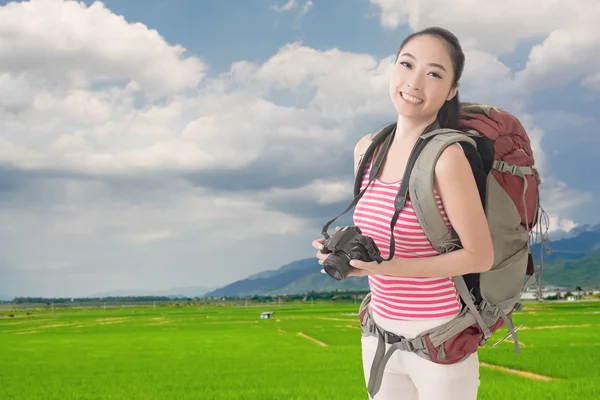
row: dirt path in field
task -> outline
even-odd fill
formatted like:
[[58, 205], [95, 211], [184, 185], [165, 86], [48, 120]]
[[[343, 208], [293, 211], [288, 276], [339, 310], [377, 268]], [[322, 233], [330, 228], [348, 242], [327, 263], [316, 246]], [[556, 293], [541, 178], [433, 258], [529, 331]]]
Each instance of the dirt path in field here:
[[324, 347], [325, 347], [329, 346], [327, 344], [320, 341], [305, 334], [301, 332], [298, 332], [297, 334], [302, 337], [306, 338], [315, 342], [320, 345]]
[[26, 320], [22, 321], [10, 322], [2, 323], [2, 326], [9, 326], [26, 324], [30, 324], [34, 322], [44, 322], [51, 321], [51, 319], [45, 319], [43, 320]]
[[122, 323], [130, 319], [132, 317], [115, 317], [111, 318], [97, 318], [96, 321], [100, 323], [97, 325], [104, 325], [111, 324]]
[[573, 328], [590, 327], [594, 325], [590, 324], [582, 324], [580, 325], [556, 325], [548, 326], [528, 327], [521, 327], [520, 330], [533, 330], [552, 329], [556, 329]]
[[70, 326], [74, 324], [72, 323], [66, 323], [62, 324], [58, 323], [57, 324], [45, 325], [46, 326], [36, 327], [39, 329], [47, 329], [61, 327]]
[[480, 366], [486, 367], [491, 369], [509, 373], [520, 376], [530, 379], [546, 381], [552, 381], [556, 379], [551, 377], [550, 377], [525, 371], [516, 370], [509, 368], [491, 364], [480, 362]]
[[71, 326], [74, 324], [72, 323], [59, 323], [55, 324], [40, 326], [36, 326], [9, 331], [5, 331], [4, 333], [23, 334], [30, 334], [37, 333], [42, 329], [46, 330], [47, 329], [57, 328], [62, 327]]
[[26, 331], [14, 332], [15, 335], [32, 334], [39, 332], [36, 330], [32, 330], [30, 331]]
[[[527, 347], [529, 346], [520, 340], [518, 342], [520, 347]], [[512, 343], [514, 346], [514, 340], [510, 339], [506, 339], [506, 342]]]
[[322, 317], [318, 317], [314, 319], [326, 320], [333, 321], [351, 322], [355, 322], [357, 320], [353, 319], [349, 319], [335, 318]]
[[154, 317], [156, 318], [151, 318], [152, 322], [153, 320], [154, 322], [148, 324], [144, 324], [144, 326], [154, 326], [167, 324], [172, 322], [172, 320], [169, 320], [164, 317]]

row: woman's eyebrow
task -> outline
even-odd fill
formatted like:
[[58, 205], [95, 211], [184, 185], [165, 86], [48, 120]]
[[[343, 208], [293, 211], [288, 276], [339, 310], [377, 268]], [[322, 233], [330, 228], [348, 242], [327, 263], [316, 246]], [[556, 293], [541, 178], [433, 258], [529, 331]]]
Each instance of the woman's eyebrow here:
[[[447, 72], [446, 68], [442, 65], [437, 63], [430, 63], [427, 65], [431, 66], [436, 67], [446, 72]], [[400, 56], [406, 56], [415, 60], [416, 60], [416, 56], [415, 58], [411, 53], [404, 53]]]

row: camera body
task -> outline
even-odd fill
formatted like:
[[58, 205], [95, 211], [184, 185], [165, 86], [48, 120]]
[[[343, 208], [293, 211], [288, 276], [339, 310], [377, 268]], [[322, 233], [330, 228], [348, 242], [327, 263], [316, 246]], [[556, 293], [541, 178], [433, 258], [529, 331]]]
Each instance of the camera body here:
[[334, 279], [339, 280], [345, 279], [351, 271], [355, 269], [348, 263], [354, 259], [369, 262], [376, 261], [380, 263], [383, 261], [378, 248], [373, 239], [362, 234], [360, 228], [353, 226], [340, 227], [341, 228], [325, 241], [321, 253], [330, 254], [324, 261], [323, 264], [325, 272]]

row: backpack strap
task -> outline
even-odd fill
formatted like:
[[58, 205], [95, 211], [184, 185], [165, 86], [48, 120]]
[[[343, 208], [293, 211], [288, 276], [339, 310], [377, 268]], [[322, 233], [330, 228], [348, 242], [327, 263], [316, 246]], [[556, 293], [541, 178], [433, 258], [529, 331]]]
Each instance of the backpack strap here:
[[491, 112], [492, 109], [499, 112], [504, 111], [498, 107], [482, 103], [472, 102], [461, 102], [461, 109], [463, 113], [472, 113], [485, 114], [488, 118], [492, 119]]
[[455, 232], [448, 228], [440, 211], [435, 197], [434, 186], [435, 165], [441, 154], [449, 145], [460, 142], [468, 143], [476, 147], [476, 142], [462, 131], [445, 129], [429, 132], [428, 136], [434, 136], [418, 157], [410, 174], [409, 191], [415, 214], [426, 235], [434, 248], [441, 253], [445, 253], [458, 246], [458, 238]]
[[454, 276], [453, 279], [457, 290], [460, 296], [463, 300], [482, 330], [483, 334], [483, 340], [486, 341], [492, 334], [486, 323], [480, 313], [475, 304], [471, 294], [463, 277], [461, 276]]
[[[428, 145], [434, 136], [428, 133], [439, 129], [439, 123], [436, 119], [432, 124], [427, 127], [417, 140], [410, 153], [398, 191], [394, 201], [394, 211], [390, 224], [390, 244], [389, 257], [383, 260], [388, 261], [393, 259], [395, 252], [396, 245], [393, 230], [401, 212], [406, 204], [409, 194], [409, 179], [415, 164], [421, 153]], [[374, 179], [378, 172], [384, 157], [383, 153], [387, 152], [387, 148], [380, 153], [375, 161], [373, 168], [370, 174], [370, 179]]]

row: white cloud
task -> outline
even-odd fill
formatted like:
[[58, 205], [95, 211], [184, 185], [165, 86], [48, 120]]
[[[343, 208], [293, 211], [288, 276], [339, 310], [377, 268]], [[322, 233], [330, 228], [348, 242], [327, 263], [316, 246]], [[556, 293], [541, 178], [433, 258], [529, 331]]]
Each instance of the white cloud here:
[[299, 29], [299, 24], [302, 18], [312, 9], [314, 4], [312, 0], [307, 0], [301, 5], [295, 0], [288, 0], [287, 3], [281, 5], [277, 4], [272, 5], [270, 8], [278, 14], [293, 14], [293, 20], [292, 29]]
[[[244, 243], [259, 240], [266, 244], [278, 236], [286, 237], [308, 232], [309, 227], [305, 220], [276, 210], [267, 209], [262, 199], [242, 194], [216, 194], [193, 186], [181, 179], [164, 180], [158, 179], [145, 182], [135, 181], [131, 185], [126, 182], [111, 185], [97, 181], [63, 178], [54, 180], [39, 190], [46, 198], [42, 206], [27, 203], [0, 208], [0, 237], [2, 241], [2, 269], [18, 271], [33, 270], [40, 272], [51, 270], [95, 271], [100, 275], [110, 276], [126, 266], [131, 277], [135, 279], [151, 279], [151, 274], [168, 275], [170, 271], [176, 275], [187, 269], [197, 281], [222, 282], [233, 276], [242, 277], [252, 271], [264, 269], [266, 259], [251, 260], [244, 268], [236, 268], [229, 260], [237, 260], [238, 255], [229, 254], [236, 248], [253, 255], [257, 250], [248, 249]], [[222, 269], [226, 266], [232, 266], [231, 272]], [[282, 255], [274, 255], [274, 259], [281, 259]], [[192, 287], [197, 283], [187, 282]]]
[[273, 10], [280, 13], [290, 11], [294, 9], [298, 6], [298, 4], [296, 0], [288, 0], [286, 4], [280, 5], [275, 4], [272, 7]]
[[558, 217], [560, 216], [554, 215], [550, 215], [548, 219], [549, 230], [548, 231], [549, 233], [564, 232], [569, 232], [578, 226], [575, 222], [569, 219], [563, 218]]
[[[516, 44], [523, 39], [540, 37], [558, 26], [567, 26], [575, 23], [582, 12], [574, 6], [564, 2], [541, 0], [534, 0], [524, 3], [517, 0], [508, 0], [501, 2], [475, 2], [468, 0], [459, 0], [452, 2], [437, 0], [410, 0], [399, 2], [392, 0], [370, 0], [380, 11], [380, 22], [385, 28], [394, 29], [405, 24], [415, 31], [433, 25], [439, 25], [451, 30], [462, 40], [467, 48], [477, 48], [497, 55], [513, 51]], [[578, 3], [582, 1], [574, 1], [570, 4]], [[588, 4], [588, 0], [582, 0]]]
[[[288, 0], [287, 3], [280, 5], [276, 4], [271, 7], [274, 11], [278, 13], [282, 13], [289, 12], [299, 7], [301, 5], [295, 0]], [[312, 0], [308, 0], [300, 7], [299, 17], [303, 16], [307, 14], [313, 6], [314, 4]]]
[[516, 115], [518, 115], [524, 112], [525, 103], [528, 93], [515, 82], [513, 76], [514, 71], [491, 54], [477, 49], [465, 50], [465, 64], [463, 74], [460, 80], [460, 84], [459, 93], [461, 101], [473, 101], [490, 104], [504, 109]]
[[[276, 189], [267, 192], [221, 193], [193, 186], [181, 177], [182, 173], [206, 174], [209, 169], [241, 170], [266, 157], [285, 157], [282, 168], [302, 170], [320, 163], [327, 169], [334, 147], [338, 158], [350, 153], [356, 139], [364, 133], [357, 127], [364, 116], [385, 114], [390, 108], [386, 98], [389, 61], [335, 50], [319, 52], [297, 43], [285, 46], [263, 65], [244, 62], [235, 63], [229, 72], [197, 84], [202, 73], [173, 85], [170, 75], [185, 76], [190, 59], [201, 66], [199, 59], [182, 57], [180, 51], [153, 35], [157, 42], [129, 40], [135, 34], [122, 31], [118, 38], [70, 36], [65, 29], [53, 33], [55, 43], [80, 40], [68, 57], [78, 58], [78, 80], [66, 74], [51, 85], [57, 71], [44, 69], [43, 60], [21, 61], [33, 73], [21, 74], [9, 69], [2, 71], [3, 90], [22, 94], [17, 98], [6, 96], [0, 106], [0, 162], [22, 169], [73, 172], [76, 177], [20, 179], [27, 186], [12, 194], [13, 206], [0, 208], [0, 236], [4, 237], [3, 266], [17, 272], [33, 264], [40, 277], [46, 267], [65, 266], [60, 273], [66, 283], [86, 275], [86, 287], [109, 283], [108, 277], [131, 288], [141, 275], [148, 282], [183, 284], [163, 267], [172, 264], [180, 276], [183, 270], [208, 284], [226, 281], [284, 263], [306, 253], [292, 240], [319, 232], [306, 219], [272, 207], [273, 202], [300, 194], [296, 190]], [[103, 32], [102, 24], [113, 24], [115, 17], [121, 30], [138, 32], [145, 27], [128, 24], [96, 4], [93, 13], [83, 6], [53, 2], [54, 8], [70, 10], [72, 29], [97, 19], [95, 31]], [[299, 191], [310, 195], [306, 204], [332, 204], [350, 193], [346, 185], [319, 179]], [[172, 56], [171, 72], [144, 80], [144, 72], [129, 66], [136, 61], [105, 49], [129, 45], [137, 51], [142, 64], [158, 64]], [[46, 59], [58, 64], [65, 50], [56, 44], [53, 48], [46, 37]], [[22, 28], [14, 34], [35, 43], [40, 30]], [[38, 24], [51, 24], [57, 11], [37, 14]], [[12, 13], [24, 12], [22, 7], [37, 8], [42, 2], [12, 4]], [[4, 48], [4, 55], [18, 61], [17, 49]], [[94, 59], [85, 63], [87, 48], [107, 50], [94, 52]], [[36, 259], [27, 251], [33, 240], [43, 245], [36, 246]], [[266, 243], [280, 243], [273, 254]], [[111, 70], [113, 74], [110, 82], [100, 85]], [[156, 102], [156, 92], [166, 96]], [[94, 178], [76, 176], [90, 173]], [[36, 198], [45, 199], [41, 206]]]
[[33, 260], [27, 265], [23, 265], [21, 268], [28, 271], [55, 271], [59, 272], [63, 270], [74, 266], [70, 262], [58, 261], [53, 261], [47, 262], [49, 261], [41, 259], [37, 261]]
[[598, 90], [600, 63], [600, 44], [597, 40], [600, 36], [600, 26], [597, 22], [600, 18], [600, 3], [594, 3], [582, 10], [581, 19], [571, 27], [552, 31], [542, 44], [534, 46], [531, 51], [525, 69], [517, 74], [517, 81], [530, 90], [561, 86], [574, 80], [580, 81], [583, 87], [593, 90]]
[[77, 88], [81, 89], [104, 83], [131, 82], [141, 86], [148, 93], [154, 95], [168, 95], [198, 84], [207, 67], [197, 57], [184, 57], [184, 49], [179, 45], [169, 45], [156, 30], [148, 29], [144, 24], [127, 22], [122, 16], [115, 15], [100, 2], [95, 2], [89, 7], [74, 1], [52, 0], [32, 0], [28, 2], [8, 4], [0, 8], [0, 57], [3, 61], [0, 71], [12, 75], [17, 79], [25, 75], [32, 84], [55, 88], [57, 94]]
[[[86, 276], [88, 287], [119, 278], [128, 287], [142, 276], [158, 285], [182, 285], [182, 281], [225, 282], [313, 253], [309, 242], [321, 229], [292, 208], [295, 204], [330, 206], [350, 197], [353, 181], [339, 178], [342, 167], [331, 173], [343, 159], [350, 161], [356, 139], [395, 116], [387, 91], [392, 57], [383, 59], [334, 49], [319, 51], [296, 42], [283, 46], [262, 65], [242, 60], [233, 64], [230, 71], [209, 79], [203, 76], [207, 66], [141, 24], [127, 22], [96, 2], [91, 8], [77, 2], [37, 1], [10, 4], [0, 8], [0, 54], [7, 62], [0, 65], [0, 163], [14, 166], [18, 171], [31, 170], [7, 187], [0, 210], [0, 235], [4, 265], [13, 269], [37, 268], [37, 272], [58, 268], [71, 276]], [[492, 54], [471, 47], [461, 90], [464, 100], [483, 101], [509, 108], [524, 121], [532, 138], [536, 160], [547, 182], [541, 148], [542, 132], [519, 104], [524, 92], [512, 78], [512, 71]], [[558, 226], [571, 226], [564, 218], [567, 191], [561, 183], [550, 180], [549, 209]], [[211, 188], [241, 185], [243, 178], [266, 181], [261, 190], [218, 191]], [[305, 176], [295, 185], [285, 180], [298, 172]], [[9, 46], [4, 35], [22, 47]], [[38, 243], [34, 258], [30, 250], [33, 242]], [[280, 173], [279, 181], [264, 175]], [[65, 17], [66, 23], [57, 27], [56, 20]], [[306, 240], [306, 250], [302, 249], [297, 240]], [[19, 24], [13, 21], [27, 17], [27, 23]], [[352, 164], [345, 169], [351, 179]]]
[[596, 90], [600, 90], [600, 72], [598, 72], [598, 73], [590, 75], [583, 80], [582, 85], [591, 89]]
[[286, 90], [293, 92], [309, 92], [313, 94], [310, 105], [318, 109], [321, 116], [334, 119], [340, 123], [345, 120], [367, 114], [379, 113], [393, 110], [388, 95], [389, 74], [392, 67], [392, 57], [378, 60], [369, 55], [346, 52], [335, 49], [320, 51], [304, 46], [299, 43], [292, 43], [281, 48], [277, 54], [272, 57], [256, 71], [256, 78], [264, 85], [273, 89]]
[[313, 6], [314, 4], [312, 0], [307, 0], [302, 7], [302, 9], [300, 15], [303, 16], [307, 14]]
[[[234, 64], [230, 72], [207, 82], [200, 90], [183, 96], [172, 96], [160, 103], [145, 102], [140, 108], [134, 104], [145, 95], [144, 87], [118, 86], [102, 90], [74, 89], [59, 96], [46, 87], [22, 80], [30, 89], [32, 101], [16, 113], [5, 108], [0, 126], [7, 133], [0, 143], [0, 160], [26, 168], [71, 168], [90, 172], [145, 171], [165, 168], [183, 170], [218, 167], [236, 169], [255, 161], [270, 148], [301, 142], [310, 138], [323, 144], [342, 141], [354, 134], [351, 129], [353, 122], [365, 115], [381, 113], [390, 108], [387, 98], [387, 76], [390, 66], [387, 60], [379, 62], [370, 56], [342, 52], [338, 50], [319, 52], [296, 43], [282, 47], [276, 55], [260, 66], [243, 62]], [[270, 99], [274, 92], [284, 92], [294, 103], [305, 102], [304, 106], [283, 106]], [[309, 148], [297, 148], [299, 156], [315, 151]], [[44, 138], [32, 141], [34, 132]], [[304, 92], [305, 100], [294, 97]]]
[[394, 29], [402, 25], [407, 25], [414, 30], [419, 30], [428, 26], [438, 25], [448, 29], [457, 35], [466, 50], [476, 49], [494, 55], [499, 55], [512, 52], [517, 44], [525, 40], [544, 40], [541, 44], [533, 46], [525, 69], [517, 74], [517, 86], [522, 90], [530, 91], [564, 84], [575, 79], [591, 89], [598, 88], [600, 64], [600, 45], [597, 39], [600, 35], [600, 3], [594, 0], [551, 1], [543, 0], [532, 0], [524, 3], [519, 0], [508, 0], [500, 2], [474, 2], [470, 0], [458, 0], [450, 2], [438, 0], [410, 0], [399, 2], [392, 0], [370, 0], [380, 11], [380, 22], [385, 28]]
[[349, 195], [353, 189], [353, 182], [350, 180], [334, 180], [317, 179], [304, 186], [296, 188], [274, 188], [265, 193], [263, 198], [267, 201], [273, 201], [282, 202], [288, 200], [292, 200], [296, 201], [300, 199], [320, 204], [333, 204], [347, 200]]
[[562, 230], [567, 232], [578, 225], [574, 220], [563, 216], [571, 210], [588, 202], [592, 201], [592, 195], [588, 192], [578, 190], [571, 188], [565, 183], [551, 177], [545, 178], [541, 188], [541, 198], [543, 202], [542, 206], [548, 214], [549, 220], [549, 231], [554, 232]]

